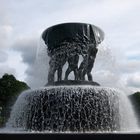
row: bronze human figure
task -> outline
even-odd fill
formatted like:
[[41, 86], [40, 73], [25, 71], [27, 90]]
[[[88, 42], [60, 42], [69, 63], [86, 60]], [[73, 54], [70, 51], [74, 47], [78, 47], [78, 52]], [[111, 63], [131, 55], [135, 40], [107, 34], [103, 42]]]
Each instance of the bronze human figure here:
[[65, 80], [68, 80], [68, 76], [73, 70], [74, 74], [75, 80], [78, 80], [78, 68], [79, 54], [78, 55], [76, 51], [75, 53], [70, 53], [68, 56], [68, 61], [67, 59], [68, 63], [68, 67], [65, 73]]
[[92, 47], [88, 50], [91, 50], [89, 52], [88, 59], [87, 68], [83, 70], [83, 75], [84, 77], [87, 73], [88, 81], [93, 81], [92, 75], [91, 72], [94, 65], [95, 60], [98, 49], [96, 47]]
[[65, 64], [67, 59], [66, 54], [63, 53], [61, 54], [62, 53], [55, 55], [51, 57], [49, 64], [50, 66], [48, 76], [48, 83], [50, 84], [54, 82], [55, 80], [54, 76], [55, 78], [55, 73], [57, 70], [57, 81], [61, 81], [62, 79], [62, 69], [64, 65]]
[[78, 76], [79, 74], [79, 80], [85, 80], [85, 76], [87, 73], [88, 81], [93, 81], [91, 72], [94, 65], [94, 63], [96, 56], [98, 50], [94, 44], [91, 45], [88, 45], [87, 50], [86, 52], [82, 54], [83, 58], [83, 61], [81, 62], [78, 72], [79, 72]]
[[81, 56], [82, 54], [83, 60], [80, 65], [78, 69], [78, 80], [85, 80], [83, 74], [83, 70], [86, 69], [86, 66], [88, 62], [88, 54], [87, 50], [83, 50], [85, 51], [82, 51]]

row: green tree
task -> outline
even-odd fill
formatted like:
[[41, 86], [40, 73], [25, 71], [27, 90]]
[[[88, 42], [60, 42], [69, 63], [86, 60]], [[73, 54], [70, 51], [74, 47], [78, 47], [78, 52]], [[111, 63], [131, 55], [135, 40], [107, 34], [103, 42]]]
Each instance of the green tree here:
[[138, 91], [129, 96], [131, 102], [136, 115], [138, 119], [139, 127], [140, 125], [140, 92]]
[[21, 92], [30, 88], [25, 82], [23, 82], [16, 80], [16, 78], [12, 75], [6, 73], [6, 74], [3, 75], [1, 79], [0, 77], [0, 126], [3, 126], [9, 117], [11, 109], [11, 107], [14, 103], [18, 96]]

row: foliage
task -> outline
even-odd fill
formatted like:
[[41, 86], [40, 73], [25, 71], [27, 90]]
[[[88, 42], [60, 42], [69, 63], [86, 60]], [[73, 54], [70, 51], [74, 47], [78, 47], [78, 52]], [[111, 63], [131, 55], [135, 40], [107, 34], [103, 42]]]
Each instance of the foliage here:
[[14, 103], [18, 95], [23, 91], [27, 89], [29, 89], [29, 87], [26, 83], [16, 80], [16, 79], [13, 75], [5, 74], [0, 79], [0, 126], [4, 124], [7, 120], [10, 114], [11, 108], [11, 107]]
[[133, 104], [133, 105], [137, 105], [137, 108], [140, 108], [140, 92], [135, 92], [134, 94], [130, 95], [130, 98]]
[[140, 104], [140, 92], [135, 92], [133, 95], [136, 101]]
[[135, 113], [136, 114], [138, 119], [139, 125], [140, 127], [140, 92], [138, 92], [140, 91], [136, 92], [133, 94], [129, 96], [130, 100], [132, 103]]

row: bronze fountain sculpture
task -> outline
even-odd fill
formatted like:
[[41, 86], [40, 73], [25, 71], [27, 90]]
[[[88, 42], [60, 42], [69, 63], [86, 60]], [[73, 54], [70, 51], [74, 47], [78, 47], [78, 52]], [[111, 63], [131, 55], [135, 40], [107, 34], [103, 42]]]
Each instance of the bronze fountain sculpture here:
[[[43, 32], [42, 37], [46, 44], [48, 48], [47, 50], [50, 57], [48, 79], [48, 84], [46, 85], [54, 85], [64, 83], [62, 84], [67, 84], [69, 85], [73, 83], [78, 84], [84, 84], [86, 83], [95, 85], [99, 85], [98, 83], [94, 82], [92, 76], [91, 72], [94, 65], [95, 58], [98, 51], [97, 46], [102, 42], [104, 38], [104, 34], [102, 30], [98, 27], [90, 24], [80, 23], [63, 23], [65, 24], [61, 24], [53, 26], [47, 29]], [[63, 81], [62, 78], [62, 71], [63, 67], [66, 62], [68, 62], [68, 67], [65, 73], [65, 77]], [[69, 73], [73, 71], [74, 73], [74, 80], [68, 80]], [[78, 68], [79, 58], [80, 54], [82, 56], [83, 60], [80, 65]], [[56, 82], [54, 77], [56, 70], [57, 72], [57, 81], [59, 81], [60, 82]], [[89, 82], [85, 81], [85, 75], [87, 75], [88, 79]]]

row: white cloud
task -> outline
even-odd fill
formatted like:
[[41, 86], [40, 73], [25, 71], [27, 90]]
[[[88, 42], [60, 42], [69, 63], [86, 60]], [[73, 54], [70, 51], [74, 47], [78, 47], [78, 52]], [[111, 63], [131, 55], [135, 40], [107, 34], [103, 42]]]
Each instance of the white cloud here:
[[[93, 71], [93, 76], [97, 82], [98, 80], [103, 84], [112, 86], [114, 83], [114, 79], [118, 83], [124, 83], [128, 87], [127, 81], [129, 81], [128, 75], [133, 74], [138, 72], [140, 68], [139, 62], [140, 42], [139, 35], [140, 37], [140, 21], [139, 17], [140, 9], [140, 0], [113, 0], [98, 0], [100, 1], [92, 0], [72, 0], [68, 1], [62, 0], [58, 3], [58, 0], [44, 0], [40, 1], [26, 0], [22, 1], [16, 0], [11, 1], [3, 0], [5, 4], [4, 6], [0, 6], [0, 14], [2, 18], [0, 22], [0, 45], [1, 43], [0, 49], [2, 48], [1, 46], [7, 46], [9, 47], [14, 46], [14, 51], [22, 57], [20, 62], [27, 68], [24, 68], [24, 77], [29, 76], [28, 81], [34, 77], [35, 79], [39, 78], [38, 83], [43, 79], [38, 77], [42, 75], [39, 72], [37, 77], [35, 73], [34, 74], [33, 62], [35, 58], [36, 48], [36, 43], [43, 30], [48, 27], [58, 23], [67, 22], [87, 22], [101, 27], [105, 33], [105, 40], [100, 47]], [[0, 60], [4, 61], [4, 57], [0, 57]], [[110, 48], [110, 50], [103, 50], [106, 48]], [[19, 73], [21, 73], [19, 69]]]
[[9, 66], [4, 64], [0, 64], [0, 77], [2, 77], [5, 73], [12, 74], [16, 76], [17, 76], [16, 71], [14, 68], [9, 67]]
[[124, 72], [124, 74], [127, 73], [135, 73], [140, 70], [140, 61], [138, 60], [126, 60], [128, 61], [124, 60], [126, 61], [121, 61], [118, 65], [119, 68], [123, 75]]
[[6, 53], [8, 53], [8, 59], [6, 64], [12, 69], [14, 69], [15, 73], [14, 71], [14, 74], [18, 80], [24, 81], [23, 80], [25, 79], [26, 75], [25, 76], [25, 71], [27, 68], [27, 66], [22, 62], [22, 58], [20, 54], [14, 51], [10, 50]]
[[138, 73], [134, 73], [128, 76], [127, 83], [128, 86], [138, 88], [140, 87], [140, 72]]
[[23, 59], [23, 62], [29, 65], [33, 63], [35, 60], [37, 48], [39, 39], [33, 38], [34, 37], [30, 38], [25, 37], [23, 38], [16, 39], [18, 40], [12, 45], [12, 49], [15, 51], [20, 52], [21, 55]]
[[0, 51], [0, 63], [2, 63], [6, 62], [6, 61], [8, 58], [8, 54], [5, 52], [1, 50]]
[[12, 26], [8, 25], [1, 25], [0, 23], [0, 49], [4, 49], [3, 50], [7, 48], [5, 47], [9, 47], [11, 41], [11, 37], [13, 29]]
[[[19, 55], [17, 56], [18, 55], [13, 56], [12, 60], [10, 61], [10, 65], [11, 65], [14, 67], [18, 67], [17, 69], [16, 69], [19, 74], [18, 77], [20, 76], [21, 80], [22, 80], [26, 81], [28, 85], [35, 88], [40, 86], [44, 86], [47, 82], [47, 72], [48, 68], [47, 63], [48, 65], [47, 59], [50, 59], [45, 57], [47, 57], [47, 50], [46, 46], [40, 44], [44, 43], [39, 39], [37, 39], [33, 37], [29, 38], [26, 37], [22, 38], [24, 37], [20, 38], [13, 44], [11, 49], [17, 54]], [[13, 66], [13, 62], [12, 64], [14, 57], [16, 60], [14, 66]], [[12, 57], [12, 53], [13, 53], [12, 51], [11, 55]], [[19, 67], [18, 66], [19, 64]]]

